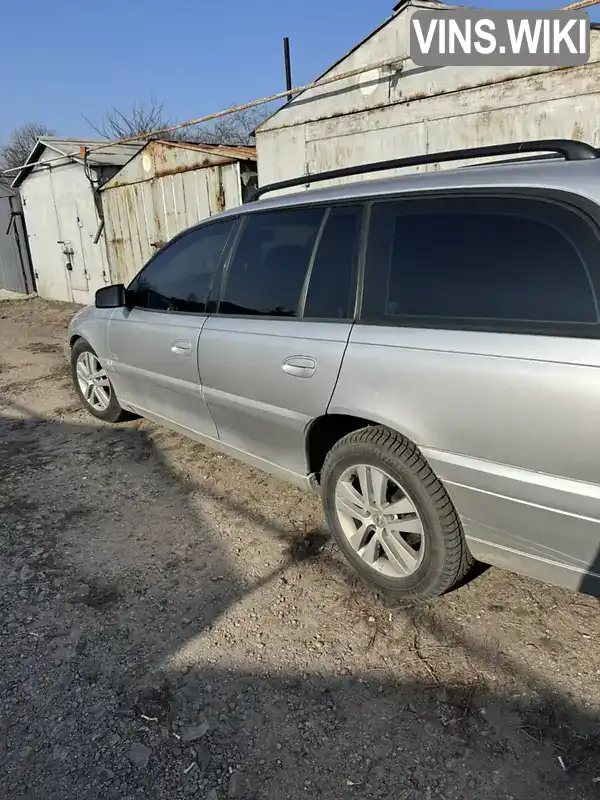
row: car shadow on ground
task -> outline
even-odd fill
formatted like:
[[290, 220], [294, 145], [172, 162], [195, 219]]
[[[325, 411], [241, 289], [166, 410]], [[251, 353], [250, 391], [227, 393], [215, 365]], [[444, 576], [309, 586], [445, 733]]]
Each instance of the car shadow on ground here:
[[[225, 546], [215, 522], [189, 501], [189, 493], [144, 430], [50, 421], [0, 397], [0, 505], [0, 566], [1, 674], [0, 766], [7, 798], [75, 798], [242, 798], [247, 800], [385, 798], [581, 798], [598, 798], [598, 718], [567, 695], [559, 695], [543, 677], [435, 612], [435, 603], [399, 611], [415, 630], [411, 657], [423, 667], [419, 681], [388, 662], [366, 674], [356, 670], [350, 658], [336, 674], [315, 657], [314, 665], [300, 670], [293, 662], [228, 658], [237, 645], [230, 629], [214, 648], [215, 629], [239, 605], [302, 561], [317, 558], [327, 580], [350, 583], [350, 575], [317, 530], [295, 536], [253, 511], [249, 521], [267, 535], [288, 542], [283, 562], [253, 579]], [[425, 634], [465, 663], [451, 683], [437, 671], [418, 641]], [[237, 517], [246, 513], [241, 504], [219, 498]], [[518, 689], [509, 693], [500, 688], [504, 679]], [[186, 662], [177, 658], [183, 651], [194, 653]], [[260, 636], [242, 629], [240, 637]]]

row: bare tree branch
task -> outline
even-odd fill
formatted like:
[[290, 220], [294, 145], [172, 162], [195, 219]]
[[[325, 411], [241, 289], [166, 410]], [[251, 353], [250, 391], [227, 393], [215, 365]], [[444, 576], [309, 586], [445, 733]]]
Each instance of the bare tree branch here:
[[128, 112], [115, 107], [106, 113], [100, 123], [94, 123], [84, 116], [91, 128], [103, 137], [111, 140], [131, 137], [158, 138], [209, 144], [242, 145], [252, 145], [254, 141], [253, 132], [274, 110], [273, 104], [260, 108], [251, 108], [223, 117], [208, 125], [192, 128], [185, 128], [166, 134], [159, 134], [155, 136], [145, 136], [155, 130], [160, 130], [172, 124], [164, 112], [164, 104], [152, 96], [147, 103], [135, 103]]
[[[9, 169], [23, 165], [33, 149], [38, 139], [43, 136], [54, 136], [55, 132], [46, 126], [38, 123], [26, 123], [12, 131], [7, 142], [0, 145], [0, 173], [4, 170]], [[15, 172], [7, 175], [0, 175], [0, 181], [5, 184], [9, 184], [15, 177]]]
[[[111, 140], [115, 139], [126, 138], [148, 134], [155, 130], [169, 126], [170, 122], [164, 112], [164, 104], [151, 95], [147, 102], [135, 102], [129, 111], [114, 107], [106, 113], [100, 122], [96, 124], [84, 117], [90, 126], [103, 137]], [[165, 134], [160, 138], [169, 138]]]
[[85, 114], [81, 113], [81, 115], [86, 122], [98, 135], [103, 136], [105, 135], [102, 132]]

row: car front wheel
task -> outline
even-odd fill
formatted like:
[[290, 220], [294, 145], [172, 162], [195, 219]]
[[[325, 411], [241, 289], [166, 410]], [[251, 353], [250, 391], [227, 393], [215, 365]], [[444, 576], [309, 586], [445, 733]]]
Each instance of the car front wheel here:
[[71, 369], [73, 381], [77, 392], [86, 410], [96, 417], [104, 421], [114, 423], [127, 419], [130, 415], [119, 404], [111, 382], [97, 355], [89, 343], [83, 339], [79, 339], [71, 349]]

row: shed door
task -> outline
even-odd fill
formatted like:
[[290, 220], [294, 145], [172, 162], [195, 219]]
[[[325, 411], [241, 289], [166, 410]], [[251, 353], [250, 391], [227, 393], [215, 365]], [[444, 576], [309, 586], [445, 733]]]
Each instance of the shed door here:
[[72, 298], [75, 302], [91, 302], [97, 289], [106, 284], [103, 254], [103, 240], [94, 246], [93, 241], [98, 225], [98, 219], [94, 203], [92, 188], [82, 168], [78, 163], [52, 171], [52, 179], [60, 233], [58, 244], [61, 251], [63, 267], [67, 274], [67, 280], [70, 286]]
[[93, 241], [98, 227], [98, 221], [93, 192], [82, 165], [76, 163], [32, 173], [23, 183], [22, 191], [32, 259], [36, 277], [38, 292], [41, 297], [84, 304], [93, 302], [96, 290], [109, 283], [104, 239], [95, 245]]
[[109, 282], [103, 238], [94, 245], [94, 237], [98, 228], [98, 216], [94, 200], [94, 194], [83, 168], [80, 164], [71, 164], [51, 171], [52, 181], [60, 234], [57, 238], [57, 246], [70, 290], [71, 299], [78, 303], [93, 303], [95, 292]]
[[59, 230], [49, 169], [31, 173], [24, 182], [21, 190], [32, 262], [36, 280], [38, 294], [43, 298], [67, 301], [72, 299], [66, 279], [63, 260], [57, 240], [61, 238]]

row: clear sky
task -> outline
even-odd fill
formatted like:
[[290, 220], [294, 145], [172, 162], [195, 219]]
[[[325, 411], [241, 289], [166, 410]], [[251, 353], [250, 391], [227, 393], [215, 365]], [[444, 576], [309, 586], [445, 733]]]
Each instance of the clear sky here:
[[[290, 36], [294, 86], [310, 81], [392, 14], [393, 0], [235, 0], [205, 2], [198, 0], [101, 0], [97, 3], [68, 0], [53, 4], [42, 0], [3, 2], [0, 47], [0, 74], [2, 78], [2, 101], [0, 105], [0, 141], [15, 127], [28, 121], [43, 123], [65, 136], [95, 136], [81, 114], [97, 122], [111, 106], [126, 109], [152, 95], [165, 103], [165, 110], [171, 121], [181, 121], [285, 89], [281, 38]], [[555, 8], [560, 2], [483, 0], [478, 7], [495, 8]], [[598, 10], [591, 9], [592, 20], [600, 17]]]

